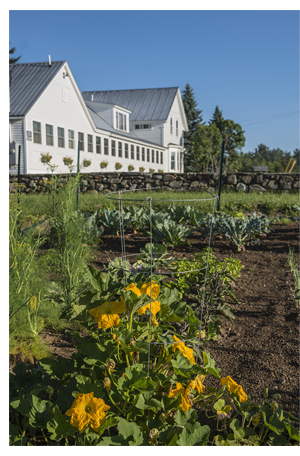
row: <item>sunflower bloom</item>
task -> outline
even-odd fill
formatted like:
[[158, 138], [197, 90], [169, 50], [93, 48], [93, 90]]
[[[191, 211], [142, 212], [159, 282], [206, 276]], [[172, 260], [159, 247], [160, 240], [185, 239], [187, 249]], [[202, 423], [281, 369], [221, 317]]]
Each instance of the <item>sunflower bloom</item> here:
[[107, 302], [98, 307], [91, 310], [89, 312], [95, 319], [99, 326], [97, 327], [107, 329], [111, 327], [115, 327], [119, 325], [120, 321], [119, 314], [125, 312], [126, 307], [124, 302], [120, 302], [114, 301], [116, 302]]
[[221, 379], [221, 382], [222, 386], [227, 385], [229, 391], [233, 393], [238, 395], [238, 398], [241, 403], [247, 401], [248, 397], [247, 396], [243, 390], [242, 386], [237, 384], [230, 376], [225, 377]]
[[197, 389], [198, 393], [204, 393], [205, 391], [205, 387], [202, 383], [206, 376], [199, 374], [196, 378], [189, 383], [188, 387], [192, 389], [192, 390]]
[[70, 409], [65, 412], [66, 416], [71, 416], [71, 420], [70, 422], [72, 426], [77, 427], [80, 433], [84, 432], [84, 431], [89, 423], [93, 430], [97, 432], [99, 428], [104, 422], [106, 417], [105, 412], [111, 408], [107, 405], [106, 405], [103, 399], [99, 398], [95, 398], [93, 392], [86, 394], [77, 394], [75, 399]]
[[177, 336], [173, 335], [173, 337], [177, 342], [173, 344], [172, 345], [172, 351], [175, 352], [177, 348], [178, 349], [182, 352], [183, 356], [184, 356], [188, 359], [191, 364], [196, 364], [195, 358], [194, 358], [193, 354], [193, 350], [185, 346], [184, 342], [181, 342], [179, 338]]
[[186, 391], [184, 388], [181, 384], [182, 383], [177, 382], [176, 384], [176, 388], [170, 391], [168, 395], [169, 399], [170, 398], [177, 396], [179, 394], [181, 394], [182, 401], [181, 406], [180, 404], [182, 410], [186, 413], [186, 411], [192, 408], [188, 395], [189, 393], [189, 388], [186, 388]]

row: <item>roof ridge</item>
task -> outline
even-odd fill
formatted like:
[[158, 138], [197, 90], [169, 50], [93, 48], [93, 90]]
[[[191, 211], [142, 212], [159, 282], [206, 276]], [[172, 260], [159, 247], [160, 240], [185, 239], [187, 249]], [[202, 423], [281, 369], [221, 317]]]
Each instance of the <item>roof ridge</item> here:
[[[40, 64], [48, 64], [49, 66], [49, 61], [45, 61], [41, 62], [23, 62], [11, 64], [8, 65], [12, 66], [21, 65]], [[64, 62], [67, 63], [67, 61], [65, 60], [60, 60], [58, 61], [51, 61], [51, 65], [55, 63], [60, 63]]]
[[107, 90], [96, 90], [82, 91], [82, 93], [89, 93], [106, 92], [113, 92], [130, 91], [149, 90], [154, 90], [173, 89], [177, 89], [180, 87], [178, 86], [172, 86], [170, 87], [164, 87], [152, 88], [134, 89], [125, 89]]

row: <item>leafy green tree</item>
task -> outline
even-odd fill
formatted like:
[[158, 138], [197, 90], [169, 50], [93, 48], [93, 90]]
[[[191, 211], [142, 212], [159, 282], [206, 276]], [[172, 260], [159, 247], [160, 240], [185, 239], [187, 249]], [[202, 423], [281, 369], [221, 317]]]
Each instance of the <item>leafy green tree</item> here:
[[184, 159], [184, 165], [186, 171], [193, 171], [191, 164], [193, 157], [192, 153], [193, 145], [193, 139], [198, 127], [203, 121], [203, 119], [201, 115], [202, 111], [197, 108], [197, 104], [193, 90], [189, 84], [186, 84], [185, 88], [182, 94], [182, 98], [188, 125], [188, 131], [184, 133], [184, 144], [186, 151]]
[[13, 57], [14, 53], [15, 53], [16, 49], [17, 48], [13, 47], [9, 49], [9, 64], [15, 64], [21, 57], [22, 56], [17, 57]]
[[211, 125], [215, 125], [220, 132], [225, 143], [224, 146], [224, 157], [223, 170], [224, 172], [231, 171], [235, 170], [238, 164], [239, 160], [239, 155], [238, 150], [240, 152], [245, 143], [245, 139], [244, 132], [241, 126], [233, 121], [234, 120], [224, 119], [222, 112], [217, 105], [209, 123]]
[[217, 172], [221, 148], [222, 138], [221, 134], [219, 130], [215, 124], [209, 125], [199, 125], [195, 133], [193, 141], [192, 154], [191, 167], [194, 171], [209, 172]]

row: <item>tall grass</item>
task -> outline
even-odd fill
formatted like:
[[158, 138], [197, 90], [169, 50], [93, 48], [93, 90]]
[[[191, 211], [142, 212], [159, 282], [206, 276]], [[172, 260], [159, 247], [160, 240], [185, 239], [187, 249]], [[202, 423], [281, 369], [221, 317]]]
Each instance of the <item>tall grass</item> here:
[[294, 276], [295, 282], [295, 292], [293, 289], [292, 291], [297, 304], [300, 305], [300, 281], [299, 270], [299, 266], [296, 265], [294, 261], [294, 251], [295, 250], [290, 247], [289, 248], [289, 252], [288, 259], [291, 270]]

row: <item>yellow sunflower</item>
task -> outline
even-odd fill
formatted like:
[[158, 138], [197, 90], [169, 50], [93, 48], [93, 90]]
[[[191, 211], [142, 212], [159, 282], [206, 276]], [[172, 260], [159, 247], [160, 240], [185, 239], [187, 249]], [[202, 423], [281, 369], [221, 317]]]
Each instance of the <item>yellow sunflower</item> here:
[[90, 422], [91, 428], [97, 432], [99, 428], [104, 422], [106, 417], [105, 412], [111, 408], [107, 405], [106, 405], [103, 399], [99, 398], [95, 398], [93, 392], [86, 394], [77, 394], [75, 399], [70, 409], [65, 413], [67, 416], [71, 416], [71, 420], [70, 422], [72, 426], [77, 427], [80, 433], [84, 432], [87, 426]]

